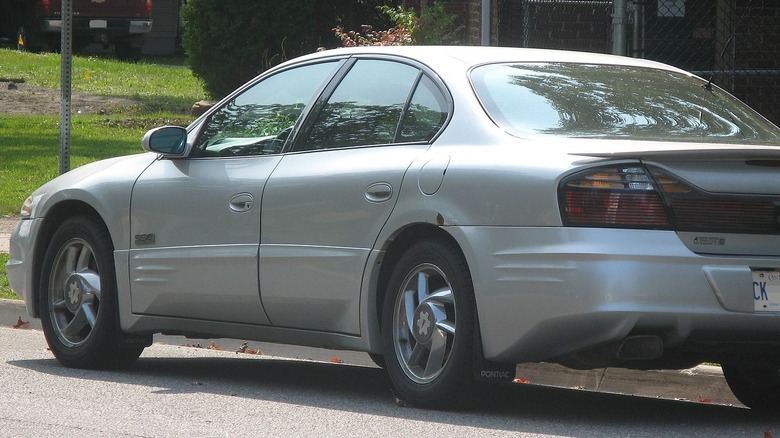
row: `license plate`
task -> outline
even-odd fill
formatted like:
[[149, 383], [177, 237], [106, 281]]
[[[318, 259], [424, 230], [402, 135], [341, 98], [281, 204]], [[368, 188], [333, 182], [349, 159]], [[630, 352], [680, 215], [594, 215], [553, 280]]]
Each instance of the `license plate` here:
[[752, 270], [753, 284], [754, 311], [758, 312], [780, 312], [780, 271]]
[[89, 25], [90, 28], [99, 28], [103, 29], [107, 28], [107, 20], [90, 20]]

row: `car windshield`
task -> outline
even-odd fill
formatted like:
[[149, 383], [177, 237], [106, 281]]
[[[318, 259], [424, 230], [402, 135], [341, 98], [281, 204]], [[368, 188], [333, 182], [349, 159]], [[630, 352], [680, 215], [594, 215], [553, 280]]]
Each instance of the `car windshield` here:
[[780, 144], [780, 130], [737, 99], [717, 87], [710, 87], [700, 79], [679, 73], [642, 67], [564, 63], [515, 63], [483, 65], [474, 69], [471, 76], [474, 88], [486, 111], [499, 126], [515, 136], [556, 135], [571, 137], [612, 138], [759, 144]]

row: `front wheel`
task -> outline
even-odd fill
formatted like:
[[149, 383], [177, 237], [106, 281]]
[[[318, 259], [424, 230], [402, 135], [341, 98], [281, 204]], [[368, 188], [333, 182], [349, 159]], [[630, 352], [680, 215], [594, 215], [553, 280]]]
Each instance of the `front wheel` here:
[[443, 240], [432, 239], [419, 242], [406, 251], [394, 268], [389, 280], [383, 308], [382, 329], [386, 367], [397, 396], [406, 402], [422, 407], [443, 408], [460, 402], [473, 385], [472, 368], [475, 309], [471, 277], [464, 257], [456, 246]]
[[723, 364], [722, 368], [724, 376], [730, 388], [738, 400], [747, 406], [755, 410], [774, 411], [780, 410], [780, 367], [759, 367], [741, 364]]
[[51, 351], [63, 365], [78, 368], [115, 368], [129, 365], [137, 359], [145, 346], [120, 344], [121, 333], [119, 329], [116, 284], [113, 259], [113, 248], [108, 231], [100, 221], [88, 216], [69, 218], [57, 229], [52, 237], [46, 252], [41, 273], [41, 313], [43, 330]]

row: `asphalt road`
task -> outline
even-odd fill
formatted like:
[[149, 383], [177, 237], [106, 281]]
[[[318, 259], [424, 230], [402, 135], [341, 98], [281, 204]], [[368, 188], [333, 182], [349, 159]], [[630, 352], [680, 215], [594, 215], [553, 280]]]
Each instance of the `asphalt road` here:
[[385, 373], [376, 367], [254, 355], [157, 343], [147, 349], [133, 368], [122, 371], [94, 371], [69, 369], [61, 366], [52, 356], [40, 331], [0, 327], [0, 428], [4, 437], [89, 437], [297, 436], [354, 436], [561, 437], [691, 437], [736, 436], [757, 437], [780, 436], [780, 418], [739, 407], [521, 384], [504, 385], [484, 395], [474, 395], [473, 406], [461, 411], [435, 411], [396, 406]]

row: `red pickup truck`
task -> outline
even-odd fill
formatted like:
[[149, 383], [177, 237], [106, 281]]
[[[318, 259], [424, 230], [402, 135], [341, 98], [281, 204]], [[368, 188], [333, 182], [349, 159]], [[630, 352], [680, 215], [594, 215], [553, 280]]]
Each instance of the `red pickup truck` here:
[[[82, 48], [94, 42], [99, 42], [106, 48], [113, 45], [119, 58], [124, 59], [137, 59], [141, 52], [145, 36], [152, 28], [152, 0], [71, 0], [73, 15], [73, 49]], [[0, 37], [9, 41], [21, 50], [58, 50], [60, 46], [60, 37], [62, 25], [61, 0], [0, 0]]]

